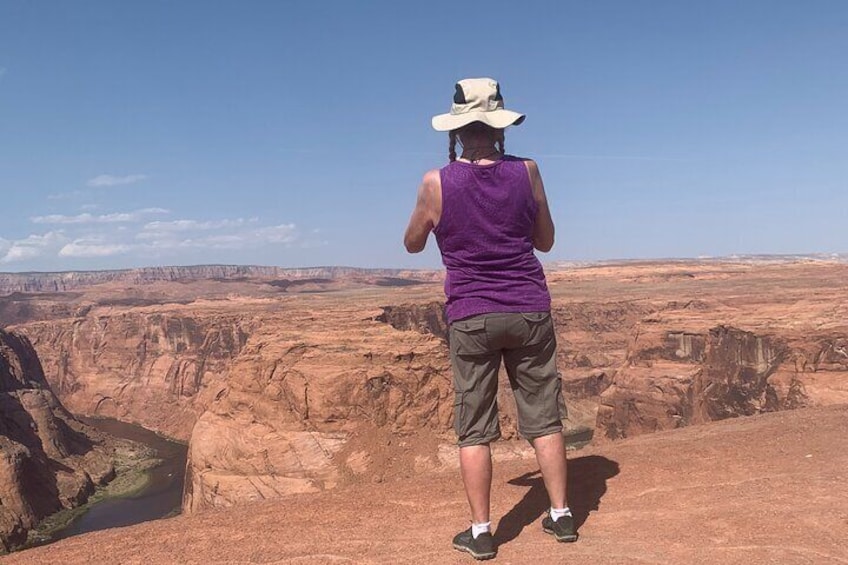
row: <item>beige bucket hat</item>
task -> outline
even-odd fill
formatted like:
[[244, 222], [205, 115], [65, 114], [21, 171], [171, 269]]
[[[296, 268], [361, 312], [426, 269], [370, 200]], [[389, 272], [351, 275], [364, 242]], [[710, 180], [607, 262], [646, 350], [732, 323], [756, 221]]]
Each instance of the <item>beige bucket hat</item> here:
[[453, 102], [449, 113], [437, 115], [432, 118], [432, 127], [438, 131], [448, 131], [460, 128], [472, 122], [479, 121], [497, 129], [503, 129], [511, 125], [519, 125], [524, 121], [525, 115], [505, 109], [498, 82], [490, 78], [470, 78], [461, 80], [457, 83]]

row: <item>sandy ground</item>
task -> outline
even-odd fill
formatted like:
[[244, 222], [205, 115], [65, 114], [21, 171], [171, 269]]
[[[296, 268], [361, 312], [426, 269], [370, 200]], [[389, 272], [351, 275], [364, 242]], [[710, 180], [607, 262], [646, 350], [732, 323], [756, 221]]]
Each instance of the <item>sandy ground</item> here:
[[[493, 518], [499, 550], [496, 563], [558, 563], [809, 564], [848, 563], [848, 405], [739, 418], [589, 447], [570, 454], [569, 498], [580, 526], [578, 543], [560, 545], [541, 531], [539, 521], [548, 503], [533, 461], [511, 461], [496, 465], [493, 498]], [[402, 481], [356, 485], [317, 495], [303, 495], [87, 534], [2, 558], [2, 564], [318, 563], [472, 563], [470, 556], [453, 550], [449, 541], [456, 532], [467, 527], [467, 511], [457, 472], [442, 471]]]

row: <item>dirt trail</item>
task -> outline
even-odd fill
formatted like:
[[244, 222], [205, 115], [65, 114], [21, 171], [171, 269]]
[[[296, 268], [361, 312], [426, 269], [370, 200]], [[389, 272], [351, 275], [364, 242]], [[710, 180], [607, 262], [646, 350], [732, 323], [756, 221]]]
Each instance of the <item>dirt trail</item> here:
[[[848, 405], [818, 409], [805, 409], [723, 421], [591, 447], [570, 454], [570, 501], [580, 524], [581, 539], [575, 544], [558, 544], [542, 532], [538, 522], [546, 506], [543, 486], [532, 461], [507, 461], [496, 466], [493, 500], [499, 554], [495, 563], [581, 563], [604, 564], [655, 563], [780, 563], [803, 564], [848, 563]], [[450, 548], [450, 538], [467, 524], [466, 504], [455, 472], [437, 472], [411, 480], [357, 485], [317, 495], [303, 495], [88, 534], [5, 557], [2, 564], [67, 564], [114, 563], [131, 564], [222, 563], [473, 563], [471, 558]]]

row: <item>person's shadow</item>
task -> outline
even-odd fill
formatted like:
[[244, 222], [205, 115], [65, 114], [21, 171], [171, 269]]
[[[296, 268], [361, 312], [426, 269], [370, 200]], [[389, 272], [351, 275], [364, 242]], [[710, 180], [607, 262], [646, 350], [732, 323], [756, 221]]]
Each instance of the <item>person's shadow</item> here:
[[[598, 455], [589, 455], [568, 460], [568, 471], [567, 496], [577, 530], [585, 522], [591, 511], [598, 509], [601, 498], [607, 490], [606, 481], [620, 472], [618, 463]], [[539, 519], [549, 507], [550, 503], [541, 475], [538, 470], [519, 476], [507, 482], [512, 485], [530, 487], [522, 499], [500, 519], [494, 537], [497, 544], [504, 544], [516, 538], [526, 526]]]

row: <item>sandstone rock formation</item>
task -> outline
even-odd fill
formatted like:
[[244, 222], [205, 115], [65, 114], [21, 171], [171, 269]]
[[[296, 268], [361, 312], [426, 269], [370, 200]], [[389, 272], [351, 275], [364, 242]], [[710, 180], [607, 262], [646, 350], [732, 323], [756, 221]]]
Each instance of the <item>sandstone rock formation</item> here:
[[448, 329], [443, 302], [434, 301], [423, 305], [415, 304], [392, 305], [383, 307], [383, 313], [376, 317], [376, 320], [387, 323], [396, 329], [401, 331], [414, 330], [426, 334], [430, 334], [447, 341], [448, 337]]
[[48, 387], [35, 351], [25, 337], [0, 330], [0, 450], [0, 553], [26, 541], [28, 531], [45, 517], [64, 508], [70, 508], [84, 503], [96, 486], [113, 478], [114, 469], [103, 439], [74, 419], [62, 406]]
[[[831, 301], [823, 301], [819, 306], [823, 315], [812, 325], [802, 324], [791, 306], [780, 318], [750, 313], [744, 320], [720, 306], [701, 308], [697, 314], [670, 309], [657, 316], [649, 316], [638, 323], [628, 347], [627, 360], [615, 374], [610, 387], [603, 394], [596, 427], [607, 437], [613, 439], [733, 417], [848, 401], [848, 358], [838, 354], [848, 343], [848, 322], [825, 314]], [[725, 325], [725, 321], [734, 320], [750, 329]], [[815, 306], [808, 303], [803, 305], [807, 316]]]
[[451, 417], [450, 386], [443, 343], [432, 336], [414, 332], [403, 332], [399, 337], [390, 326], [374, 320], [375, 311], [364, 317], [358, 306], [334, 299], [327, 309], [320, 308], [319, 303], [280, 305], [280, 312], [265, 315], [250, 334], [247, 344], [192, 432], [184, 509], [195, 510], [211, 505], [229, 505], [238, 500], [274, 497], [293, 492], [312, 492], [336, 486], [346, 474], [373, 475], [383, 470], [372, 468], [346, 445], [358, 436], [383, 427], [400, 436], [424, 430], [440, 435], [448, 428]]
[[[49, 380], [73, 412], [119, 417], [191, 442], [184, 507], [191, 511], [248, 500], [324, 490], [349, 481], [382, 481], [416, 470], [436, 469], [446, 463], [438, 444], [452, 442], [452, 392], [441, 303], [443, 293], [436, 274], [405, 275], [402, 283], [385, 273], [355, 273], [346, 277], [310, 271], [310, 280], [291, 285], [292, 277], [187, 281], [155, 281], [137, 287], [111, 283], [59, 294], [17, 296], [38, 318], [19, 322], [18, 329], [29, 336], [43, 360]], [[569, 411], [568, 432], [614, 439], [723, 418], [798, 407], [848, 402], [846, 345], [848, 309], [844, 296], [848, 265], [824, 262], [772, 263], [678, 263], [607, 265], [548, 271], [560, 347], [558, 361]], [[499, 399], [504, 439], [516, 439], [514, 405], [504, 381]], [[427, 449], [413, 454], [405, 445], [413, 440]]]
[[242, 350], [254, 323], [251, 318], [198, 307], [187, 313], [178, 304], [174, 310], [164, 312], [144, 307], [118, 309], [112, 306], [90, 308], [82, 317], [33, 323], [23, 328], [37, 349], [54, 389], [69, 409], [76, 413], [132, 421], [182, 440], [187, 440], [193, 425], [208, 403], [210, 388], [226, 379], [230, 365]]
[[[497, 464], [493, 485], [492, 516], [499, 557], [492, 563], [582, 563], [602, 565], [662, 564], [715, 565], [779, 564], [783, 565], [842, 564], [848, 561], [848, 548], [845, 544], [848, 454], [848, 406], [787, 411], [732, 419], [594, 445], [570, 455], [569, 500], [579, 526], [580, 539], [575, 544], [558, 544], [541, 530], [540, 521], [549, 503], [532, 458]], [[469, 555], [455, 551], [449, 540], [468, 523], [467, 503], [455, 469], [448, 472], [427, 472], [393, 481], [345, 485], [333, 491], [303, 494], [77, 536], [7, 557], [3, 565], [31, 565], [125, 563], [201, 565], [211, 563], [276, 563], [320, 565], [331, 563], [473, 564]], [[414, 536], [399, 530], [402, 523]]]

